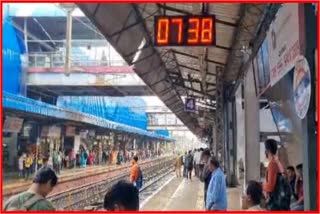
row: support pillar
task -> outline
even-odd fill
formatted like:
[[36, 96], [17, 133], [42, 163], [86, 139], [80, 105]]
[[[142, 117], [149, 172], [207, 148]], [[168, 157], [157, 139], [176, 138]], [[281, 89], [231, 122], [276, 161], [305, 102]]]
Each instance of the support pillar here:
[[217, 67], [216, 88], [216, 111], [215, 116], [216, 122], [215, 120], [216, 138], [215, 147], [216, 147], [214, 152], [216, 157], [219, 161], [224, 170], [225, 168], [225, 162], [224, 164], [225, 156], [225, 137], [224, 133], [225, 129], [224, 118], [224, 99], [223, 92], [224, 94], [223, 81], [223, 70], [221, 67]]
[[260, 130], [259, 123], [259, 101], [256, 95], [255, 90], [255, 85], [252, 67], [250, 66], [244, 81], [244, 99], [245, 121], [245, 148], [246, 146], [245, 153], [245, 184], [250, 180], [254, 180], [259, 181], [260, 179], [260, 147], [259, 128]]
[[68, 75], [70, 74], [71, 66], [71, 60], [72, 42], [72, 13], [74, 9], [73, 7], [68, 7], [66, 8], [67, 12], [67, 18], [66, 35], [66, 54], [65, 63], [66, 75]]
[[227, 182], [229, 187], [234, 187], [237, 185], [236, 172], [236, 152], [236, 135], [235, 128], [236, 130], [234, 119], [235, 121], [235, 109], [234, 100], [232, 99], [228, 101], [227, 101], [225, 105], [226, 107], [226, 112], [225, 110], [226, 116], [225, 121], [227, 133], [226, 131], [226, 141], [225, 158], [227, 177]]
[[30, 53], [28, 51], [28, 33], [27, 28], [28, 30], [27, 21], [27, 17], [25, 17], [24, 20], [24, 41], [26, 54]]
[[[317, 188], [317, 176], [318, 172], [317, 161], [317, 155], [318, 147], [316, 137], [317, 129], [317, 124], [315, 116], [316, 108], [316, 87], [315, 83], [316, 75], [317, 70], [315, 60], [315, 50], [317, 46], [317, 39], [316, 35], [317, 29], [316, 15], [315, 17], [313, 6], [310, 4], [304, 4], [303, 7], [304, 17], [305, 35], [306, 41], [304, 54], [309, 64], [310, 71], [311, 77], [311, 96], [308, 113], [302, 122], [303, 132], [302, 138], [303, 148], [303, 170], [304, 206], [304, 210], [313, 210], [313, 211], [317, 209]], [[319, 87], [317, 90], [319, 91]]]

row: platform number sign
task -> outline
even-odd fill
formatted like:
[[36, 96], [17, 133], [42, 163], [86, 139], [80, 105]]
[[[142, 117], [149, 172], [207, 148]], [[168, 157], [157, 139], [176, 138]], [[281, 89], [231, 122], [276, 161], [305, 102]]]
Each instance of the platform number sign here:
[[185, 103], [185, 111], [190, 112], [195, 112], [196, 110], [196, 106], [195, 99], [193, 98], [186, 98]]

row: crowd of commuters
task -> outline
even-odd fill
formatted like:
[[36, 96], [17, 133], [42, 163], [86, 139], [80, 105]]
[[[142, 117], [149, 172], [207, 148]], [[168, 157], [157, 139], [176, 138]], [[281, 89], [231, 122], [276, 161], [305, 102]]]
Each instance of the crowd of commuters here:
[[[265, 140], [265, 154], [268, 161], [267, 169], [262, 173], [265, 174], [266, 182], [254, 181], [252, 180], [247, 182], [246, 191], [243, 193], [242, 202], [243, 209], [254, 210], [295, 210], [297, 211], [304, 210], [303, 183], [302, 163], [294, 167], [289, 165], [286, 171], [279, 156], [278, 145], [277, 141], [271, 139]], [[209, 149], [194, 149], [196, 150], [186, 152], [182, 156], [178, 154], [176, 158], [175, 165], [176, 176], [181, 178], [181, 169], [183, 165], [183, 177], [192, 180], [192, 173], [194, 170], [194, 176], [199, 178], [204, 184], [204, 202], [206, 210], [227, 210], [226, 179], [225, 172], [221, 169], [220, 164]]]
[[[256, 211], [263, 210], [304, 210], [303, 199], [303, 167], [301, 163], [295, 167], [289, 165], [285, 170], [277, 155], [278, 147], [278, 143], [272, 139], [265, 140], [265, 153], [268, 160], [268, 165], [266, 171], [266, 180], [264, 183], [252, 180], [247, 182], [247, 185], [242, 197], [242, 208], [248, 210]], [[177, 155], [175, 163], [176, 173], [177, 177], [181, 177], [181, 171], [183, 166], [183, 178], [191, 180], [193, 176], [200, 179], [204, 184], [204, 204], [206, 210], [217, 211], [223, 211], [227, 210], [228, 204], [226, 178], [225, 174], [214, 154], [208, 149], [195, 149], [197, 150], [187, 152], [183, 155]], [[58, 180], [56, 174], [57, 170], [51, 168], [48, 159], [44, 159], [42, 166], [37, 173], [29, 190], [12, 197], [5, 203], [4, 210], [54, 210], [52, 204], [44, 198], [52, 191]], [[104, 208], [107, 210], [139, 210], [139, 191], [143, 185], [143, 180], [142, 171], [138, 163], [139, 158], [136, 154], [132, 159], [132, 166], [130, 174], [129, 181], [120, 181], [107, 192], [104, 201]], [[28, 154], [25, 159], [28, 166], [33, 165]], [[54, 156], [53, 163], [59, 163], [59, 159]], [[59, 167], [53, 164], [54, 168]], [[55, 155], [59, 155], [58, 151]], [[90, 155], [88, 157], [90, 163]]]
[[110, 149], [106, 149], [100, 152], [93, 150], [88, 151], [88, 150], [81, 146], [77, 152], [72, 149], [65, 151], [58, 149], [53, 150], [51, 154], [43, 155], [39, 155], [37, 156], [31, 152], [18, 152], [18, 159], [17, 163], [18, 167], [18, 176], [21, 178], [30, 179], [35, 172], [41, 168], [44, 164], [49, 166], [53, 168], [58, 175], [60, 174], [62, 170], [80, 168], [86, 168], [87, 166], [102, 165], [111, 165], [115, 164], [119, 165], [123, 164], [128, 163], [132, 160], [134, 156], [137, 156], [140, 160], [144, 160], [160, 156], [163, 152], [159, 151], [157, 152], [150, 149], [145, 149], [129, 150], [116, 148]]

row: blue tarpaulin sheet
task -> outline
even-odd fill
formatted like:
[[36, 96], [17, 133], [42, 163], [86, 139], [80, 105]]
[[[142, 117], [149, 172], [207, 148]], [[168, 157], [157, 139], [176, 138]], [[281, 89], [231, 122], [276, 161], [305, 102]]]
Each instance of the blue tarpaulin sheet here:
[[147, 130], [148, 118], [146, 112], [146, 105], [143, 99], [138, 97], [117, 97], [95, 96], [60, 96], [57, 100], [57, 106], [82, 112], [94, 115], [103, 118], [116, 122], [141, 129]]
[[12, 109], [24, 112], [27, 112], [55, 118], [85, 123], [113, 130], [121, 131], [140, 135], [145, 136], [156, 139], [169, 141], [173, 141], [173, 139], [153, 133], [147, 131], [142, 129], [119, 123], [89, 114], [68, 109], [52, 105], [39, 101], [5, 92], [3, 92], [3, 107], [8, 109]]
[[156, 134], [169, 137], [170, 135], [168, 130], [155, 130], [155, 132]]
[[23, 82], [24, 82], [22, 73], [21, 64], [21, 55], [24, 51], [23, 41], [17, 37], [16, 31], [12, 24], [12, 21], [10, 17], [4, 17], [2, 28], [3, 32], [2, 45], [3, 43], [2, 52], [2, 61], [3, 63], [2, 67], [3, 71], [3, 78], [2, 82], [3, 88], [2, 90], [15, 94], [19, 94], [22, 92]]

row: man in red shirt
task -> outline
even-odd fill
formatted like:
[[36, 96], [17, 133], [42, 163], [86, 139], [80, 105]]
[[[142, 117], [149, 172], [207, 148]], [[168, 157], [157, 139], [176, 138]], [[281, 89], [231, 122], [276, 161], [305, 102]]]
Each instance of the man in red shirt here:
[[273, 192], [276, 185], [277, 177], [278, 173], [284, 173], [284, 170], [282, 165], [278, 159], [276, 155], [277, 153], [277, 148], [278, 146], [276, 141], [272, 139], [269, 139], [265, 141], [265, 153], [267, 158], [269, 162], [266, 172], [266, 183], [263, 184], [263, 189], [267, 196], [271, 194]]
[[135, 186], [137, 185], [136, 181], [137, 182], [139, 174], [138, 158], [137, 156], [134, 156], [131, 169], [130, 176], [130, 182], [133, 183], [134, 187]]
[[[285, 183], [287, 182], [284, 175], [285, 172], [283, 166], [279, 160], [277, 156], [277, 151], [278, 145], [276, 141], [272, 139], [265, 140], [265, 152], [269, 162], [266, 172], [266, 181], [263, 185], [263, 189], [266, 199], [268, 210], [290, 210], [290, 200], [291, 196], [289, 183]], [[277, 184], [278, 180], [281, 183]]]

